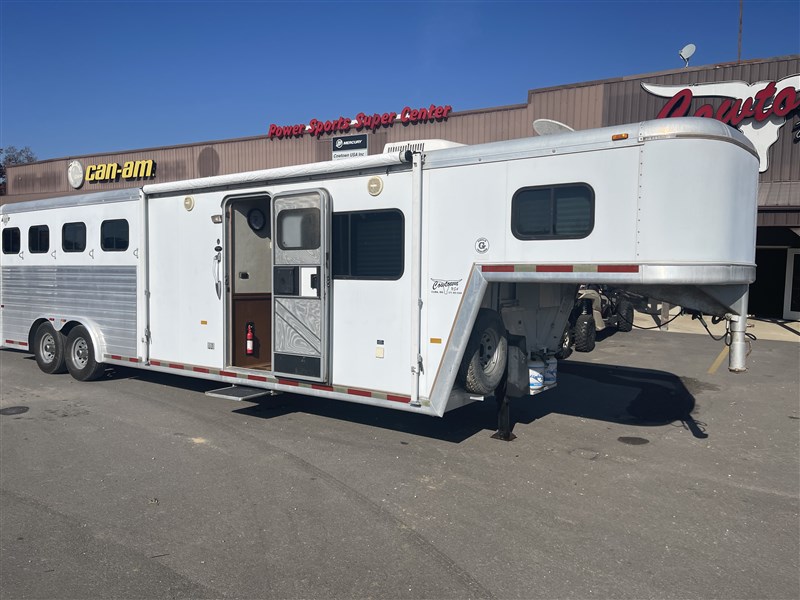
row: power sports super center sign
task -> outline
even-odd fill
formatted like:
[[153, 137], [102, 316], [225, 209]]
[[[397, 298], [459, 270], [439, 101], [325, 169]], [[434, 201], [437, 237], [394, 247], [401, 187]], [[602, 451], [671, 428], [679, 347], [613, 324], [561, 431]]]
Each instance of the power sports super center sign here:
[[313, 119], [308, 123], [282, 126], [274, 123], [269, 126], [268, 135], [270, 139], [281, 139], [295, 137], [301, 137], [307, 134], [318, 138], [325, 134], [339, 134], [353, 131], [375, 131], [382, 127], [391, 127], [398, 122], [404, 125], [414, 125], [429, 122], [439, 122], [447, 119], [452, 110], [452, 106], [431, 104], [427, 107], [413, 108], [406, 106], [399, 112], [374, 113], [370, 115], [360, 111], [353, 120], [343, 116], [333, 120], [324, 120]]
[[[677, 85], [661, 85], [642, 83], [642, 88], [651, 94], [669, 99], [656, 118], [693, 116], [713, 118], [739, 129], [754, 145], [760, 157], [760, 173], [769, 168], [768, 150], [778, 139], [780, 130], [793, 115], [800, 115], [800, 99], [797, 94], [800, 89], [800, 73], [775, 81], [764, 81], [751, 84], [739, 81], [701, 83], [687, 86]], [[702, 104], [692, 115], [690, 107], [694, 97], [721, 97], [726, 99], [715, 109], [711, 104]]]

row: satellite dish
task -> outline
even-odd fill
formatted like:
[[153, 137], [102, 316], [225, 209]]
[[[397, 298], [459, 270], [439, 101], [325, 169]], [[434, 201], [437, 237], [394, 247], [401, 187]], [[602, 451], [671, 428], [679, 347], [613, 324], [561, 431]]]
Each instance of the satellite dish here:
[[567, 125], [557, 121], [543, 118], [534, 120], [533, 125], [534, 131], [539, 135], [549, 135], [567, 132], [572, 132], [575, 130]]
[[680, 58], [682, 58], [685, 62], [685, 69], [689, 64], [689, 59], [692, 57], [696, 50], [696, 46], [690, 43], [683, 47], [679, 53]]

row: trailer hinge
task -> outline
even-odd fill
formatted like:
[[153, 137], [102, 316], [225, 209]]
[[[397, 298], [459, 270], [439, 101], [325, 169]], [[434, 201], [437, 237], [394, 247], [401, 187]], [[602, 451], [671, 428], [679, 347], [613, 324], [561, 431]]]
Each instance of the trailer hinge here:
[[419, 353], [417, 356], [417, 362], [416, 366], [412, 366], [412, 370], [411, 368], [412, 373], [415, 373], [424, 374], [423, 358]]
[[144, 343], [149, 344], [151, 339], [151, 333], [149, 329], [150, 328], [145, 328], [144, 331], [144, 336], [141, 341]]

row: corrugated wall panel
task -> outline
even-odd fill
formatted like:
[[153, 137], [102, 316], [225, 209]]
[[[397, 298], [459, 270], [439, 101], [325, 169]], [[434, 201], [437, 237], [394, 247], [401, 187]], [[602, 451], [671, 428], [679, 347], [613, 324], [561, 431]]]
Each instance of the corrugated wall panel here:
[[604, 89], [602, 85], [589, 85], [575, 88], [563, 88], [532, 93], [530, 97], [531, 101], [529, 115], [532, 123], [534, 119], [552, 119], [566, 124], [575, 129], [587, 129], [599, 127], [602, 121], [602, 113]]

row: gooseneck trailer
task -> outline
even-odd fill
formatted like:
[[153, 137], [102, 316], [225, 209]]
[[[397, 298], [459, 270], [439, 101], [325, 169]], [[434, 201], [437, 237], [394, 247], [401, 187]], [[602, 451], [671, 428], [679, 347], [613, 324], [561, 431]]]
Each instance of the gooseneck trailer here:
[[732, 370], [744, 370], [748, 283], [754, 282], [758, 157], [750, 142], [736, 130], [710, 119], [685, 118], [664, 120], [471, 146], [431, 140], [394, 148], [381, 155], [160, 184], [130, 189], [0, 206], [2, 230], [1, 346], [29, 350], [46, 373], [69, 372], [79, 380], [96, 379], [107, 365], [122, 365], [214, 380], [233, 385], [286, 391], [440, 416], [447, 411], [493, 394], [501, 386], [518, 395], [530, 390], [531, 361], [553, 362], [580, 284], [608, 284], [730, 320]]

